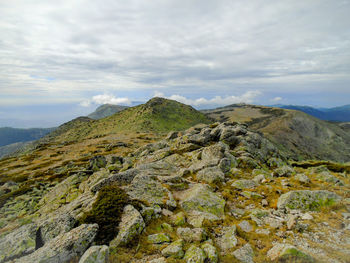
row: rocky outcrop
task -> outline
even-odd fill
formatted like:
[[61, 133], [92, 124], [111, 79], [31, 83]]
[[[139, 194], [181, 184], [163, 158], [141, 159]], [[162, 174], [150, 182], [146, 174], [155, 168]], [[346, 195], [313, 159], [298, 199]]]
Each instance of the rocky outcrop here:
[[116, 238], [111, 241], [110, 246], [112, 247], [116, 247], [121, 245], [125, 245], [127, 244], [139, 235], [140, 235], [144, 228], [145, 228], [145, 224], [143, 218], [139, 212], [139, 211], [135, 209], [132, 205], [127, 205], [124, 209], [121, 221], [119, 225], [119, 232]]
[[80, 257], [79, 263], [108, 263], [109, 261], [109, 250], [108, 246], [104, 245], [102, 246], [92, 246], [85, 252], [81, 258]]
[[27, 256], [21, 258], [15, 261], [17, 263], [40, 262], [44, 263], [45, 262], [55, 263], [68, 262], [82, 255], [91, 244], [96, 236], [98, 229], [98, 224], [88, 225], [84, 224], [66, 233], [64, 233], [51, 240], [42, 247], [37, 250], [31, 254]]
[[284, 208], [293, 209], [298, 209], [306, 211], [311, 210], [317, 210], [324, 206], [328, 206], [339, 202], [341, 198], [336, 194], [332, 192], [324, 190], [311, 191], [309, 190], [301, 190], [297, 191], [291, 191], [287, 193], [280, 196], [278, 200], [278, 204], [277, 205], [278, 209], [286, 209]]

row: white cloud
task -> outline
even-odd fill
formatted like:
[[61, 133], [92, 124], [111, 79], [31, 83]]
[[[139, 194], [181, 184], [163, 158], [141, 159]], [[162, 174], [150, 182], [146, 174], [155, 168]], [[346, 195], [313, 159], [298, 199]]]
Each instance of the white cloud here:
[[93, 96], [91, 100], [85, 100], [79, 103], [81, 104], [78, 105], [85, 107], [87, 107], [93, 104], [97, 104], [98, 105], [103, 104], [107, 104], [126, 105], [131, 105], [131, 101], [129, 98], [123, 97], [115, 97], [114, 95], [108, 94], [99, 94], [101, 95], [97, 95]]
[[273, 97], [275, 98], [271, 99], [271, 101], [276, 102], [283, 100], [282, 99], [282, 97]]
[[163, 93], [156, 91], [154, 95], [154, 97], [161, 97], [178, 101], [188, 105], [197, 106], [218, 105], [223, 106], [238, 103], [252, 103], [254, 102], [256, 98], [262, 94], [260, 91], [248, 91], [243, 94], [239, 96], [228, 96], [226, 97], [216, 96], [210, 99], [203, 98], [203, 97], [196, 99], [190, 99], [180, 95], [175, 94], [170, 96], [165, 96]]

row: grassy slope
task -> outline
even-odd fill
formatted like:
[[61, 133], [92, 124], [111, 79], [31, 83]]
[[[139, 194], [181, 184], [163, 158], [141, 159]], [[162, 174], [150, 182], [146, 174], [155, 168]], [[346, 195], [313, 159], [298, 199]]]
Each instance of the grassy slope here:
[[290, 110], [250, 105], [238, 105], [222, 108], [212, 111], [204, 111], [208, 116], [220, 120], [238, 121], [248, 123], [251, 128], [261, 132], [278, 146], [283, 151], [295, 159], [311, 159], [315, 158], [345, 162], [350, 161], [350, 134], [345, 131], [335, 124], [323, 121], [299, 111]]
[[58, 130], [48, 136], [46, 139], [58, 141], [67, 141], [82, 140], [88, 138], [93, 138], [105, 136], [111, 134], [127, 132], [153, 132], [164, 133], [173, 130], [183, 130], [200, 123], [210, 123], [210, 121], [204, 114], [199, 112], [187, 105], [175, 101], [158, 98], [154, 98], [145, 104], [128, 108], [113, 115], [99, 120], [90, 120], [92, 119], [82, 117], [60, 126]]

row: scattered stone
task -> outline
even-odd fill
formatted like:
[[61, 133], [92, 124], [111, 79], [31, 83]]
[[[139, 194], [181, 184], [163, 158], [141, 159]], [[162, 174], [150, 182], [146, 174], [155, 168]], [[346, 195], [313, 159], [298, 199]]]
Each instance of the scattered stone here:
[[236, 235], [235, 236], [236, 230], [236, 226], [234, 225], [226, 227], [221, 227], [219, 231], [218, 236], [215, 241], [222, 251], [232, 248], [236, 246], [238, 241]]
[[233, 187], [240, 189], [252, 189], [258, 186], [258, 184], [254, 181], [253, 180], [241, 179], [242, 180], [238, 180], [233, 183], [232, 184]]
[[166, 259], [163, 257], [159, 258], [153, 259], [149, 261], [146, 262], [149, 263], [166, 263]]
[[294, 228], [297, 223], [297, 220], [298, 216], [296, 215], [288, 215], [287, 220], [287, 226], [288, 230], [290, 230]]
[[204, 251], [200, 248], [194, 245], [191, 245], [189, 249], [186, 252], [184, 257], [184, 261], [185, 259], [187, 263], [204, 263], [206, 257]]
[[151, 207], [143, 206], [141, 211], [140, 212], [143, 218], [145, 223], [147, 224], [148, 223], [153, 219], [159, 218], [162, 211], [161, 207], [158, 205], [156, 205]]
[[180, 198], [180, 204], [183, 209], [189, 214], [193, 214], [193, 212], [197, 212], [204, 216], [205, 218], [210, 220], [214, 220], [222, 218], [224, 214], [225, 200], [216, 195], [214, 192], [212, 192], [208, 186], [201, 184], [197, 184], [188, 190], [186, 190]]
[[216, 248], [209, 242], [204, 242], [201, 247], [203, 250], [206, 256], [206, 262], [211, 263], [217, 263], [218, 261], [218, 253]]
[[308, 176], [307, 176], [304, 174], [297, 174], [295, 177], [296, 180], [303, 184], [309, 184], [311, 181]]
[[216, 166], [212, 167], [208, 167], [201, 170], [197, 173], [196, 177], [199, 181], [209, 183], [214, 183], [221, 182], [224, 180], [225, 176], [221, 169]]
[[254, 255], [254, 252], [250, 244], [246, 244], [241, 248], [234, 251], [233, 254], [240, 262], [245, 263], [254, 263], [253, 259]]
[[77, 257], [81, 256], [83, 254], [93, 241], [97, 233], [98, 229], [98, 224], [84, 224], [66, 233], [64, 233], [51, 240], [42, 247], [37, 250], [31, 254], [27, 256], [22, 257], [15, 262], [17, 263], [40, 262], [69, 262]]
[[183, 247], [184, 243], [185, 242], [181, 239], [180, 239], [173, 242], [168, 246], [161, 251], [162, 255], [166, 257], [171, 257], [181, 259], [184, 255]]
[[323, 172], [322, 172], [317, 175], [317, 179], [321, 181], [322, 181], [335, 184], [336, 185], [343, 186], [344, 184], [344, 182], [333, 175], [326, 171], [325, 171]]
[[200, 242], [205, 240], [207, 235], [203, 229], [201, 228], [192, 228], [194, 229], [188, 228], [178, 228], [177, 231], [177, 235], [181, 237], [185, 241], [191, 243], [195, 241], [196, 241]]
[[270, 231], [267, 229], [256, 229], [256, 231], [255, 231], [257, 234], [268, 235], [270, 234]]
[[313, 220], [314, 218], [311, 214], [307, 213], [303, 214], [301, 216], [302, 221], [303, 220]]
[[272, 260], [278, 260], [278, 262], [302, 262], [309, 263], [316, 262], [311, 256], [291, 245], [287, 244], [283, 244], [277, 243], [268, 251], [267, 256]]
[[91, 246], [84, 254], [79, 261], [79, 263], [105, 263], [109, 262], [109, 250], [108, 246], [104, 245], [102, 246]]
[[171, 239], [169, 235], [165, 233], [161, 233], [157, 234], [149, 235], [147, 239], [148, 241], [149, 242], [154, 244], [158, 244], [167, 243], [171, 242]]
[[119, 232], [116, 238], [111, 241], [110, 246], [112, 247], [116, 247], [120, 245], [125, 245], [127, 244], [136, 237], [141, 234], [141, 233], [145, 227], [145, 224], [141, 215], [132, 205], [127, 205], [124, 209], [121, 221], [119, 225]]
[[203, 225], [204, 219], [205, 221], [205, 217], [202, 213], [194, 212], [195, 213], [191, 213], [190, 217], [188, 218], [188, 222], [191, 226], [196, 227], [202, 227]]
[[186, 222], [186, 218], [184, 213], [182, 212], [180, 212], [176, 214], [172, 217], [172, 224], [176, 226], [181, 226], [185, 225]]
[[167, 209], [164, 209], [164, 207], [161, 211], [162, 215], [168, 217], [169, 217], [173, 216], [173, 212]]
[[273, 176], [276, 177], [289, 177], [293, 175], [294, 173], [294, 169], [289, 166], [285, 165], [279, 168], [276, 168], [273, 173]]
[[314, 191], [306, 190], [298, 190], [296, 191], [291, 191], [287, 193], [280, 196], [278, 200], [278, 204], [277, 205], [278, 209], [283, 209], [287, 208], [292, 209], [297, 209], [305, 211], [311, 210], [312, 211], [317, 210], [322, 207], [331, 205], [336, 203], [340, 201], [341, 197], [332, 192], [324, 190], [318, 190]]
[[245, 232], [251, 232], [253, 229], [252, 225], [247, 221], [245, 220], [241, 222], [240, 222], [238, 226]]
[[268, 206], [268, 201], [265, 199], [264, 198], [261, 202], [262, 206]]

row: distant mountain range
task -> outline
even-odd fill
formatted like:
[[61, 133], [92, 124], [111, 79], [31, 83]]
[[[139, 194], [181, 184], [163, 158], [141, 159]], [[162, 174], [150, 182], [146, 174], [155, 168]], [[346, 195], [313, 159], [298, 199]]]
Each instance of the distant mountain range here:
[[102, 119], [102, 118], [110, 116], [114, 114], [127, 108], [128, 108], [128, 106], [124, 106], [109, 104], [104, 104], [100, 106], [95, 110], [95, 111], [87, 116], [88, 117], [95, 120]]
[[334, 121], [345, 122], [349, 122], [350, 120], [350, 103], [349, 105], [339, 106], [341, 107], [327, 108], [316, 108], [308, 106], [288, 105], [273, 105], [273, 107], [280, 107], [278, 108], [297, 110], [301, 111], [310, 115], [318, 118], [322, 120]]

